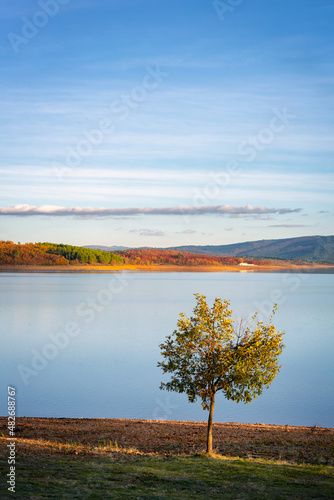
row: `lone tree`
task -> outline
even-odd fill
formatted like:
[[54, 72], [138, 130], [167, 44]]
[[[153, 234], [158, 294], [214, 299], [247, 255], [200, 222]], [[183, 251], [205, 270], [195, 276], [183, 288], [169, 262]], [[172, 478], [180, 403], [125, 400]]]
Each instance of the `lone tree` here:
[[260, 395], [265, 387], [267, 389], [281, 368], [278, 364], [279, 357], [284, 347], [282, 340], [283, 332], [277, 332], [271, 320], [278, 307], [275, 303], [268, 325], [260, 321], [253, 325], [258, 313], [253, 314], [252, 322], [246, 323], [241, 319], [238, 327], [234, 327], [229, 301], [216, 298], [211, 310], [207, 304], [205, 295], [195, 294], [197, 302], [193, 316], [188, 318], [181, 312], [176, 329], [160, 347], [164, 361], [158, 363], [164, 373], [172, 373], [171, 380], [166, 383], [161, 383], [160, 389], [187, 394], [189, 402], [195, 402], [198, 396], [202, 401], [202, 408], [209, 411], [207, 434], [207, 453], [212, 454], [212, 425], [216, 392], [222, 391], [226, 398], [238, 402], [248, 403]]

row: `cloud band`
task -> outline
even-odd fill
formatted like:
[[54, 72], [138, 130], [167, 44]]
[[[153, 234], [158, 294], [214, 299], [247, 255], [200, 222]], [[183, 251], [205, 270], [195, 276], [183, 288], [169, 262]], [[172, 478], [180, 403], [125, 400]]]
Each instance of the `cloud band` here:
[[0, 207], [0, 215], [21, 216], [61, 216], [90, 217], [109, 217], [147, 215], [218, 215], [242, 216], [253, 215], [280, 214], [287, 214], [301, 211], [303, 209], [255, 207], [249, 205], [242, 207], [234, 207], [229, 205], [207, 206], [196, 207], [194, 206], [164, 207], [156, 208], [152, 207], [124, 208], [112, 208], [72, 207], [63, 207], [48, 205], [39, 206], [21, 205], [16, 205], [9, 207]]

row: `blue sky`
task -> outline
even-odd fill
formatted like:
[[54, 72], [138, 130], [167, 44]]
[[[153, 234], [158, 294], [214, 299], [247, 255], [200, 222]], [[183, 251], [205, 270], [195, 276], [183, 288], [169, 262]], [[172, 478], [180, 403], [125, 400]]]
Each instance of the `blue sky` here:
[[333, 233], [333, 161], [334, 5], [331, 0], [272, 0], [224, 0], [215, 2], [202, 0], [38, 0], [15, 0], [0, 3], [1, 33], [1, 130], [3, 147], [0, 162], [0, 239], [19, 241], [48, 241], [69, 243], [160, 247], [185, 244], [224, 244], [250, 240]]

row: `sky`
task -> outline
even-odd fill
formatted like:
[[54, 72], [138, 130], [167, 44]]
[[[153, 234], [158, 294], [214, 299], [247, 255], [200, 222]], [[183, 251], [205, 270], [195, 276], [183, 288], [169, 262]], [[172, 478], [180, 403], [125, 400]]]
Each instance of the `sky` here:
[[333, 195], [334, 121], [334, 4], [332, 0], [167, 0], [12, 0], [0, 3], [1, 61], [0, 89], [2, 153], [0, 159], [0, 239], [23, 243], [47, 241], [77, 245], [109, 245], [165, 247], [179, 245], [215, 245], [257, 240], [333, 234], [334, 199]]

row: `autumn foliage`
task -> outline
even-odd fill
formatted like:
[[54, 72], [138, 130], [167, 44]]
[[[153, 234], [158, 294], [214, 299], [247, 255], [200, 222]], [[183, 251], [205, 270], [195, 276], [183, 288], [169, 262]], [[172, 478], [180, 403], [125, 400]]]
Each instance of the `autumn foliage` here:
[[[194, 266], [234, 266], [243, 262], [243, 259], [238, 257], [221, 257], [209, 255], [171, 250], [155, 249], [133, 249], [120, 252], [125, 264], [158, 265]], [[250, 259], [248, 259], [244, 262], [256, 264], [260, 264], [260, 262]]]
[[0, 241], [0, 265], [47, 265], [51, 266], [58, 265], [81, 264], [106, 264], [123, 263], [122, 257], [109, 252], [70, 245], [47, 243], [37, 243], [15, 244], [11, 241]]
[[282, 340], [283, 332], [277, 331], [271, 321], [278, 305], [274, 306], [268, 325], [260, 321], [253, 325], [258, 313], [253, 314], [252, 320], [245, 324], [242, 320], [237, 327], [233, 325], [232, 310], [229, 309], [230, 301], [216, 298], [212, 307], [208, 306], [205, 295], [195, 294], [197, 303], [190, 319], [181, 312], [176, 330], [159, 346], [164, 360], [158, 363], [164, 374], [171, 374], [171, 381], [161, 383], [160, 388], [187, 394], [189, 402], [195, 402], [197, 398], [201, 399], [203, 409], [209, 410], [207, 437], [207, 453], [212, 454], [212, 425], [216, 394], [221, 391], [227, 399], [237, 402], [249, 403], [260, 395], [265, 387], [267, 389], [281, 368], [278, 364], [279, 357], [284, 347]]
[[32, 243], [20, 244], [15, 244], [11, 241], [0, 241], [0, 265], [66, 265], [69, 263], [67, 259], [60, 255], [49, 254], [44, 247]]
[[154, 249], [131, 249], [123, 251], [112, 252], [64, 244], [46, 243], [36, 243], [16, 244], [11, 241], [0, 241], [0, 265], [8, 265], [12, 266], [23, 265], [67, 265], [71, 264], [82, 265], [88, 264], [93, 265], [117, 265], [150, 266], [165, 265], [193, 267], [200, 266], [235, 266], [243, 262], [259, 265], [268, 263], [251, 259], [243, 259], [239, 257], [222, 257], [186, 252], [181, 252], [172, 250]]
[[120, 255], [116, 255], [111, 252], [88, 248], [64, 244], [44, 243], [38, 243], [39, 246], [43, 248], [47, 252], [53, 254], [60, 255], [66, 258], [69, 262], [77, 264], [101, 264], [105, 265], [112, 264], [123, 264], [123, 259]]

